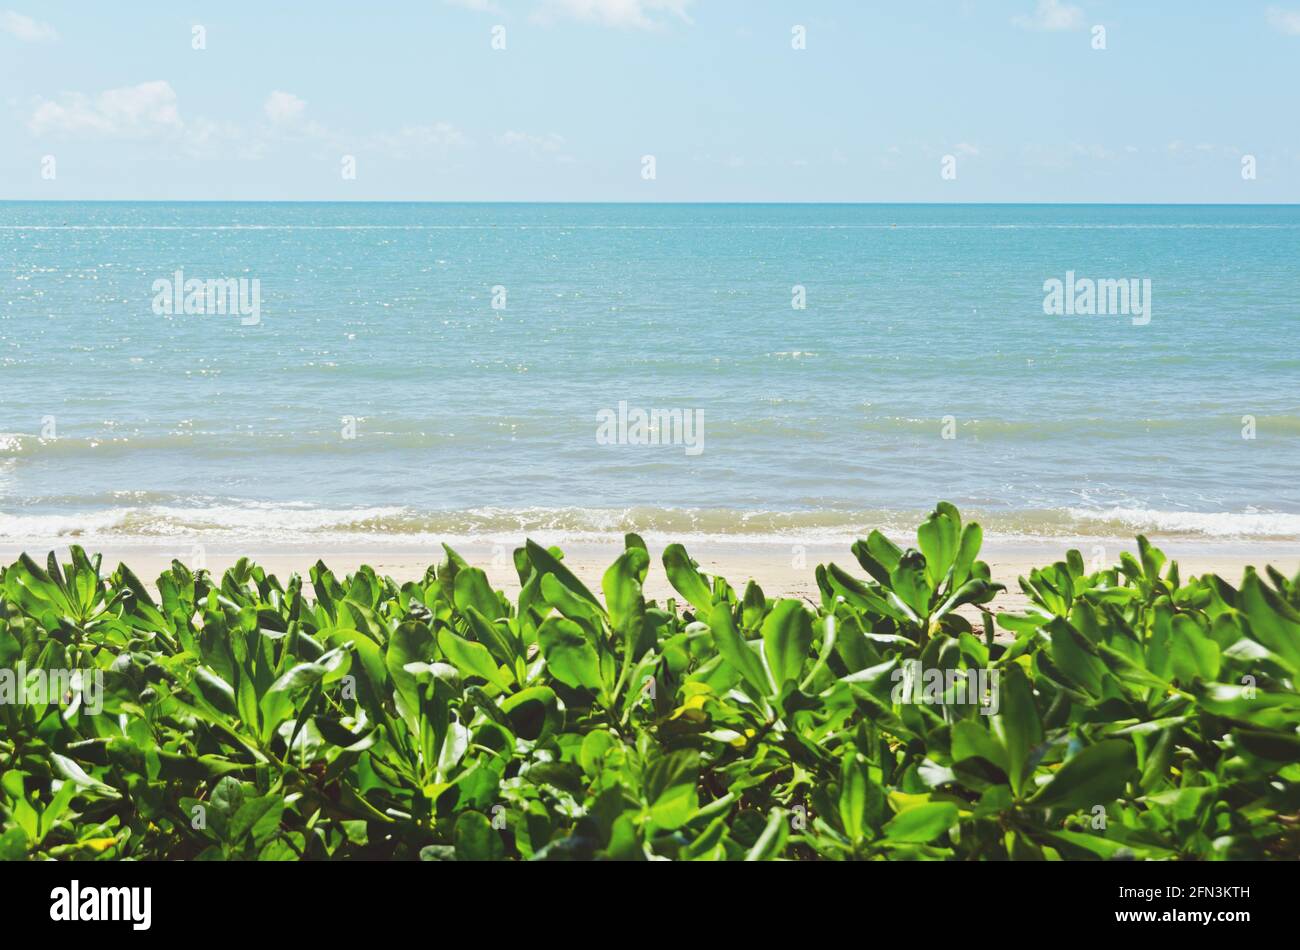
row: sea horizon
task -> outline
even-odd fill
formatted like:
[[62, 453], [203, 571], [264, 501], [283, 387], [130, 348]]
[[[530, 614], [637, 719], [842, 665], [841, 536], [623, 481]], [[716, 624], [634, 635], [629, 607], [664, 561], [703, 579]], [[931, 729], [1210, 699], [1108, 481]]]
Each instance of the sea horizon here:
[[475, 205], [676, 206], [839, 206], [947, 207], [951, 206], [1018, 207], [1159, 207], [1163, 208], [1242, 207], [1300, 207], [1300, 202], [1280, 202], [1262, 201], [1240, 202], [1213, 201], [1201, 202], [1170, 201], [1165, 202], [1079, 201], [891, 201], [849, 200], [825, 201], [807, 200], [740, 200], [718, 201], [694, 200], [589, 200], [585, 201], [509, 199], [494, 200], [472, 199], [393, 199], [369, 198], [271, 199], [267, 198], [205, 199], [116, 198], [108, 199], [46, 198], [0, 198], [0, 204], [118, 204], [186, 204], [228, 205], [232, 204], [295, 205], [329, 204], [352, 205], [392, 204], [399, 205]]

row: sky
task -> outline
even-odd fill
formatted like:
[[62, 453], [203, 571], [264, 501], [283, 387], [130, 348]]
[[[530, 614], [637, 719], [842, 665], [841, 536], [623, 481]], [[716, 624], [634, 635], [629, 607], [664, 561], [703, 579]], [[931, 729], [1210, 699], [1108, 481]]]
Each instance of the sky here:
[[968, 0], [444, 0], [306, 3], [0, 0], [0, 199], [582, 201], [1085, 202], [1300, 202], [1300, 0], [1258, 3], [1247, 0]]

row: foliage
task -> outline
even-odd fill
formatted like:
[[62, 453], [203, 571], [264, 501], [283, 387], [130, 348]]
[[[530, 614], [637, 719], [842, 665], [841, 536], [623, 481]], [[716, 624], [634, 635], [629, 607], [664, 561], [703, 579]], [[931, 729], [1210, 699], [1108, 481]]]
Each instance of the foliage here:
[[[1234, 587], [1215, 575], [1186, 580], [1144, 539], [1114, 567], [1088, 573], [1078, 552], [1020, 579], [1030, 608], [997, 617], [1005, 636], [971, 625], [999, 589], [978, 557], [981, 531], [942, 503], [918, 530], [917, 548], [902, 550], [876, 531], [852, 548], [865, 579], [834, 564], [816, 568], [820, 604], [769, 598], [751, 581], [742, 592], [702, 572], [679, 544], [665, 549], [662, 566], [682, 601], [648, 602], [642, 592], [652, 558], [634, 534], [594, 594], [565, 567], [560, 552], [529, 542], [514, 554], [521, 590], [512, 602], [452, 550], [420, 580], [401, 585], [366, 568], [340, 579], [321, 564], [284, 584], [243, 560], [218, 580], [174, 562], [151, 593], [124, 564], [106, 578], [99, 559], [72, 547], [70, 564], [22, 559], [0, 572], [0, 670], [82, 670], [68, 697], [0, 704], [0, 858], [381, 859], [1208, 859], [1300, 856], [1300, 585], [1270, 569]], [[968, 700], [981, 670], [997, 685], [986, 709]], [[918, 668], [927, 674], [922, 700], [895, 687]], [[95, 674], [102, 675], [102, 711], [92, 709]]]

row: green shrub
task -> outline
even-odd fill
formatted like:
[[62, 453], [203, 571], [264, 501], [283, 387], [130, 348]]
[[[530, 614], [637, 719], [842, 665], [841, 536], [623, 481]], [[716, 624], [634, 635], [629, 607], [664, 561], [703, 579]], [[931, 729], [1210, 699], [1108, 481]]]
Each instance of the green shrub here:
[[[917, 549], [901, 550], [876, 531], [852, 549], [865, 578], [833, 564], [816, 569], [821, 604], [768, 599], [752, 581], [739, 593], [720, 577], [706, 577], [678, 544], [664, 551], [663, 568], [682, 601], [648, 602], [641, 591], [652, 559], [634, 534], [594, 594], [563, 565], [561, 552], [529, 542], [514, 554], [522, 590], [512, 603], [453, 551], [419, 581], [400, 584], [367, 568], [340, 580], [322, 564], [284, 584], [243, 560], [218, 580], [174, 562], [152, 595], [124, 564], [104, 579], [100, 561], [73, 547], [70, 564], [22, 559], [0, 572], [0, 660], [11, 694], [0, 706], [0, 858], [401, 859], [1208, 859], [1300, 856], [1300, 586], [1275, 572], [1247, 570], [1238, 589], [1215, 575], [1186, 580], [1145, 540], [1116, 567], [1088, 573], [1078, 552], [1021, 580], [1029, 609], [972, 626], [999, 589], [978, 557], [981, 531], [942, 503], [919, 529]], [[13, 696], [21, 670], [26, 688], [57, 671], [81, 671], [63, 696]]]

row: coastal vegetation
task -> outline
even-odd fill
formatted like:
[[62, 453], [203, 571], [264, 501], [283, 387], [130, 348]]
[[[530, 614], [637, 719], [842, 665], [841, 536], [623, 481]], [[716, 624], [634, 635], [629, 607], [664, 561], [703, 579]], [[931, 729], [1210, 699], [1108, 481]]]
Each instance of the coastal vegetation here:
[[1188, 578], [1143, 538], [1113, 566], [1090, 571], [1076, 550], [1020, 579], [1029, 607], [995, 616], [987, 608], [1000, 589], [979, 557], [981, 529], [940, 503], [905, 549], [875, 531], [852, 547], [852, 562], [816, 567], [817, 600], [769, 599], [753, 580], [741, 588], [702, 572], [680, 544], [665, 548], [661, 565], [678, 596], [656, 603], [642, 592], [653, 558], [634, 534], [593, 592], [566, 567], [560, 551], [529, 542], [513, 553], [520, 593], [509, 599], [453, 550], [421, 577], [400, 582], [366, 568], [339, 578], [322, 563], [283, 582], [244, 560], [218, 578], [176, 562], [149, 588], [124, 564], [106, 573], [100, 559], [73, 546], [68, 563], [22, 557], [0, 576], [0, 790], [0, 857], [5, 859], [842, 860], [1028, 860], [1300, 858], [1300, 585], [1273, 569]]

